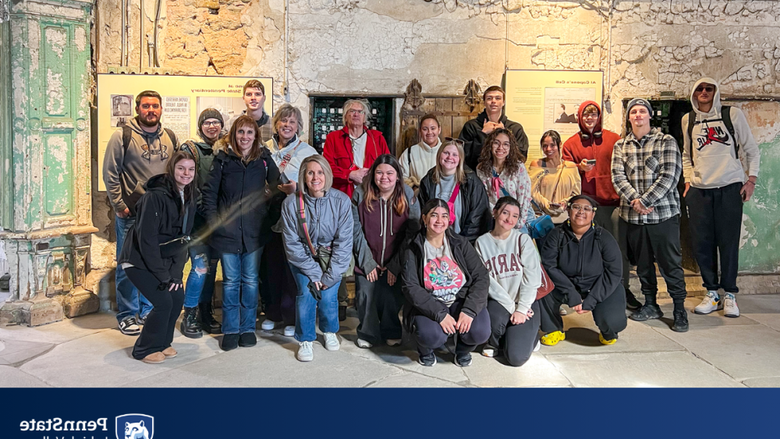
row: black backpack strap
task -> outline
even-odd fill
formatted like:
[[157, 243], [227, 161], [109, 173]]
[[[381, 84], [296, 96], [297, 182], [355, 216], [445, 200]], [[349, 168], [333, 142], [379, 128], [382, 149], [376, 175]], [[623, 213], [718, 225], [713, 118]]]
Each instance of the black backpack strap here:
[[722, 119], [726, 127], [734, 142], [735, 150], [735, 155], [738, 160], [739, 158], [739, 144], [736, 138], [733, 124], [730, 113], [731, 106], [723, 106], [721, 109]]
[[175, 134], [172, 130], [168, 128], [164, 128], [164, 132], [165, 131], [172, 142], [173, 146], [173, 150], [176, 151], [178, 147], [178, 144], [177, 139]]
[[688, 124], [687, 131], [689, 139], [690, 145], [690, 149], [689, 153], [690, 153], [691, 166], [694, 167], [693, 156], [693, 150], [694, 148], [692, 135], [696, 117], [695, 111], [688, 112]]
[[128, 148], [132, 137], [132, 131], [131, 127], [127, 125], [123, 125], [122, 128], [122, 135], [123, 153], [127, 154], [126, 153]]

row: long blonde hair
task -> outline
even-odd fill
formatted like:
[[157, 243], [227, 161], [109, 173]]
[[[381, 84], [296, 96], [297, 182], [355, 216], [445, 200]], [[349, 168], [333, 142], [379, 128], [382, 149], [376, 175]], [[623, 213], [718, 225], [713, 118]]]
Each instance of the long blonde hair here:
[[434, 172], [432, 174], [432, 182], [437, 185], [441, 180], [443, 173], [441, 166], [441, 157], [446, 147], [453, 144], [457, 148], [459, 156], [459, 162], [455, 174], [455, 179], [457, 183], [463, 184], [466, 180], [466, 172], [464, 167], [465, 155], [463, 145], [463, 141], [458, 139], [453, 139], [447, 138], [444, 144], [438, 149], [436, 157], [436, 164], [434, 168]]

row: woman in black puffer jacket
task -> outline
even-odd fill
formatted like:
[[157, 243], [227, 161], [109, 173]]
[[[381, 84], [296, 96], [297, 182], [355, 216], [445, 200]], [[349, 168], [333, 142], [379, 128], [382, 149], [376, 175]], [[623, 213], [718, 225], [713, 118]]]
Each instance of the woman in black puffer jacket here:
[[137, 222], [129, 231], [117, 262], [124, 268], [130, 281], [154, 306], [133, 349], [133, 358], [149, 363], [161, 363], [168, 357], [176, 356], [177, 352], [171, 345], [176, 321], [181, 311], [184, 300], [184, 291], [182, 283], [183, 268], [188, 258], [187, 249], [188, 237], [193, 225], [195, 214], [195, 186], [196, 164], [191, 154], [179, 150], [169, 161], [165, 174], [156, 175], [148, 180], [145, 193], [136, 204]]

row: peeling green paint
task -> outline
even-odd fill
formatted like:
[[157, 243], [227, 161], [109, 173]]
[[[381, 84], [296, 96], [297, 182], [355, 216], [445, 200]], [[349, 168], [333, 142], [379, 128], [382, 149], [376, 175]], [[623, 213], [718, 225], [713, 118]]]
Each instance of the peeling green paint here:
[[755, 273], [780, 273], [780, 267], [780, 202], [778, 198], [780, 193], [780, 182], [778, 178], [780, 174], [780, 134], [774, 140], [759, 145], [761, 156], [761, 164], [759, 176], [759, 181], [752, 199], [744, 205], [740, 255], [740, 271]]

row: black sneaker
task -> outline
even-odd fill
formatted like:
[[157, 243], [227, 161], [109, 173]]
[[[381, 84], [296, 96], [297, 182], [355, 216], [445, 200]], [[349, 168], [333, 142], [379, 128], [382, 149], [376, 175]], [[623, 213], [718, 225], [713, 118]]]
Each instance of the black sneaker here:
[[687, 313], [685, 309], [682, 309], [673, 311], [674, 321], [673, 325], [672, 330], [676, 332], [687, 332], [689, 329], [689, 325], [687, 317]]
[[461, 353], [455, 355], [455, 364], [460, 367], [467, 367], [471, 365], [472, 361], [472, 357], [470, 353]]
[[140, 335], [141, 329], [137, 322], [136, 318], [131, 316], [132, 317], [127, 317], [118, 323], [118, 327], [121, 333], [125, 335], [133, 336]]
[[632, 313], [630, 316], [631, 319], [637, 321], [644, 321], [652, 319], [659, 319], [664, 315], [660, 308], [657, 304], [645, 304], [638, 310]]
[[145, 325], [146, 318], [148, 317], [148, 313], [146, 316], [140, 316], [140, 315], [136, 318], [137, 324], [141, 326]]
[[431, 352], [431, 353], [423, 355], [424, 354], [420, 354], [417, 362], [423, 366], [430, 367], [434, 366], [437, 362], [437, 360], [436, 356], [434, 352]]
[[638, 301], [634, 295], [630, 290], [626, 290], [626, 308], [633, 311], [638, 309], [642, 306], [641, 302]]
[[239, 346], [239, 334], [225, 334], [222, 339], [221, 344], [221, 349], [224, 351], [229, 351], [235, 349]]
[[256, 345], [257, 341], [256, 334], [253, 332], [246, 333], [240, 334], [238, 345], [242, 347], [251, 347]]

